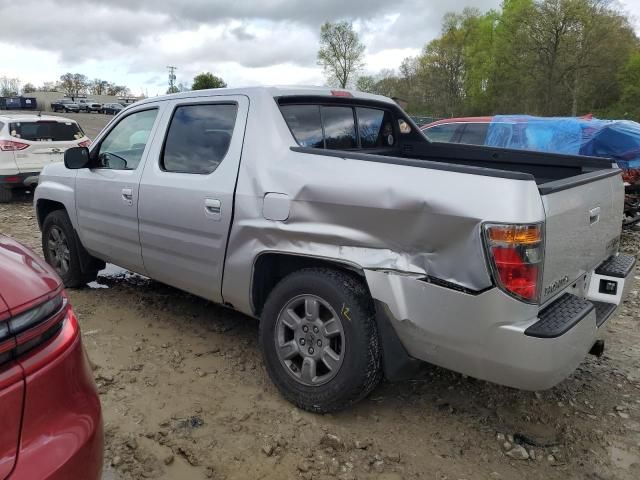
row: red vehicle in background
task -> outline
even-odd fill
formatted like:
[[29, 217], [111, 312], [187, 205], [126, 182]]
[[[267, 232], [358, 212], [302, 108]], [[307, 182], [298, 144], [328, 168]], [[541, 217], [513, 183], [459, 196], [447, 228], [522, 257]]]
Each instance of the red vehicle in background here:
[[58, 275], [41, 259], [31, 251], [6, 236], [0, 235], [0, 480], [72, 480], [100, 480], [102, 470], [103, 440], [101, 408], [91, 370], [81, 340], [78, 322]]

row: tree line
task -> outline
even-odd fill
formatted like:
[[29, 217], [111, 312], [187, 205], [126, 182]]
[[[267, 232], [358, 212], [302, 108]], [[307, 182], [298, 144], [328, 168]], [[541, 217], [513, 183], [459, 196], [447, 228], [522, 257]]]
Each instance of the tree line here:
[[[398, 70], [384, 70], [373, 75], [361, 75], [364, 46], [343, 32], [345, 28], [353, 30], [347, 22], [322, 26], [318, 63], [324, 67], [329, 83], [342, 87], [353, 86], [363, 91], [401, 98], [407, 102], [409, 113], [439, 116], [462, 116], [502, 114], [575, 115], [594, 113], [602, 117], [640, 119], [640, 42], [628, 19], [615, 0], [504, 0], [499, 9], [482, 12], [474, 8], [467, 8], [459, 13], [449, 13], [444, 16], [440, 36], [426, 44], [419, 55], [403, 60]], [[345, 76], [343, 67], [349, 63], [355, 67]], [[332, 28], [335, 32], [324, 38]]]
[[17, 96], [21, 93], [24, 95], [35, 92], [59, 92], [69, 97], [74, 98], [84, 96], [88, 94], [96, 95], [127, 96], [131, 95], [131, 91], [128, 87], [104, 80], [98, 78], [91, 80], [85, 75], [78, 73], [66, 73], [60, 76], [58, 82], [45, 82], [40, 86], [36, 87], [31, 83], [27, 83], [21, 86], [21, 81], [17, 78], [0, 77], [0, 96], [7, 97]]

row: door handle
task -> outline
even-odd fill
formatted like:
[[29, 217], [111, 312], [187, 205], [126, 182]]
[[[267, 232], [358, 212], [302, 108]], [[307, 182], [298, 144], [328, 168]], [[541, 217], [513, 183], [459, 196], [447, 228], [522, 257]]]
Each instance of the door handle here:
[[123, 188], [122, 191], [122, 200], [130, 206], [133, 204], [133, 192], [131, 188]]
[[596, 207], [594, 208], [589, 210], [589, 215], [590, 225], [592, 225], [598, 222], [600, 218], [601, 207]]
[[208, 198], [204, 200], [205, 209], [205, 213], [210, 216], [214, 217], [217, 221], [221, 216], [221, 201], [218, 199], [212, 199]]

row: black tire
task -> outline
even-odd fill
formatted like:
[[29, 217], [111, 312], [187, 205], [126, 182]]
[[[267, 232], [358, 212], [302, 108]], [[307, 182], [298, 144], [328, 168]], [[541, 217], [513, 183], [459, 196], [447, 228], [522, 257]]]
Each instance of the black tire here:
[[11, 201], [13, 197], [13, 193], [12, 189], [8, 188], [5, 188], [0, 186], [0, 203], [7, 203]]
[[[43, 222], [42, 229], [42, 248], [45, 259], [56, 271], [63, 281], [66, 288], [77, 288], [85, 286], [89, 282], [95, 281], [101, 265], [99, 261], [90, 256], [82, 246], [73, 226], [65, 210], [55, 210], [47, 215]], [[60, 257], [54, 253], [49, 242], [53, 236], [53, 230], [57, 230], [59, 236], [61, 232], [68, 250], [68, 257], [65, 262], [66, 268], [56, 259]]]
[[[367, 396], [377, 385], [382, 378], [381, 355], [373, 302], [363, 282], [354, 275], [329, 268], [312, 268], [294, 272], [280, 281], [270, 294], [262, 312], [259, 331], [261, 348], [268, 375], [285, 398], [300, 408], [311, 412], [324, 413], [345, 409]], [[305, 385], [290, 372], [296, 368], [288, 368], [280, 358], [276, 344], [278, 319], [285, 307], [303, 295], [316, 297], [328, 304], [341, 322], [344, 344], [341, 355], [342, 363], [332, 378], [325, 383], [318, 385]], [[312, 335], [311, 342], [316, 342]]]

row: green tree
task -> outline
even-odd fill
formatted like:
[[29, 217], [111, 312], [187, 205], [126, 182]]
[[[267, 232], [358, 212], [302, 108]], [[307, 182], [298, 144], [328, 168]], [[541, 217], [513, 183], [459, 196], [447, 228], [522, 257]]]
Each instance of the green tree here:
[[633, 120], [640, 121], [640, 50], [631, 53], [626, 63], [620, 72], [619, 79], [621, 90], [621, 99], [615, 111], [623, 118], [628, 118]]
[[353, 84], [358, 73], [364, 66], [364, 56], [365, 46], [361, 43], [358, 35], [350, 22], [342, 21], [335, 23], [326, 22], [321, 26], [320, 35], [320, 48], [317, 55], [318, 64], [323, 67], [328, 83], [341, 88], [346, 88]]
[[219, 88], [226, 88], [227, 86], [226, 82], [220, 77], [216, 76], [209, 72], [205, 72], [199, 74], [194, 77], [193, 82], [191, 89], [194, 90], [210, 89]]

